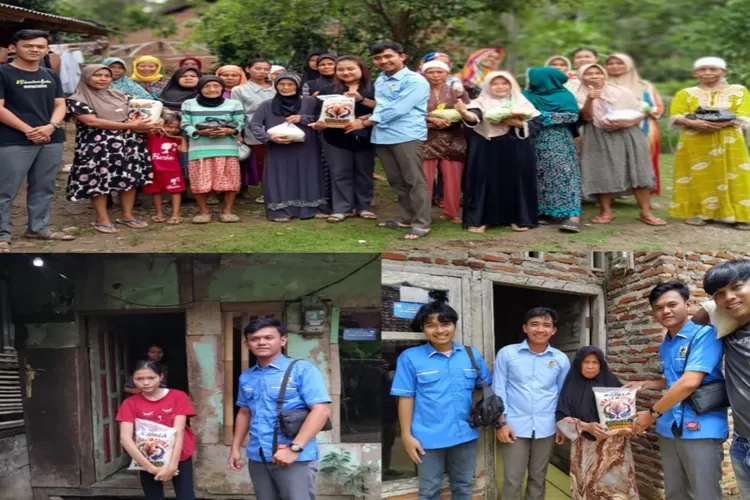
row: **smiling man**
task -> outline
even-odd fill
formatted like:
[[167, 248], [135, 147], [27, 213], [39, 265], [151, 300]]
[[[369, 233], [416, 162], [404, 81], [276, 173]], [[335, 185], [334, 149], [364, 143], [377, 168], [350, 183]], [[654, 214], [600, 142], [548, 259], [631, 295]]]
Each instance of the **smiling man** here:
[[545, 496], [547, 469], [554, 450], [555, 443], [562, 444], [564, 438], [557, 430], [555, 417], [559, 394], [570, 368], [570, 361], [564, 353], [550, 346], [549, 341], [557, 331], [557, 312], [545, 307], [536, 307], [526, 313], [523, 330], [527, 337], [522, 343], [509, 345], [502, 348], [496, 357], [492, 386], [495, 392], [505, 403], [506, 412], [498, 421], [496, 435], [501, 444], [504, 468], [503, 500], [520, 500], [523, 480], [528, 468], [526, 500], [543, 500]]
[[704, 290], [712, 296], [719, 311], [733, 319], [740, 326], [733, 332], [722, 338], [725, 356], [725, 371], [727, 392], [733, 413], [734, 433], [730, 454], [737, 484], [743, 500], [750, 500], [750, 260], [733, 260], [720, 263], [709, 270], [704, 277]]
[[699, 415], [690, 403], [690, 397], [700, 386], [723, 380], [721, 365], [723, 351], [721, 341], [717, 339], [715, 329], [710, 326], [701, 326], [690, 320], [689, 313], [692, 304], [688, 287], [679, 280], [661, 283], [652, 289], [649, 296], [654, 318], [667, 330], [659, 352], [663, 376], [660, 380], [629, 382], [625, 387], [639, 387], [643, 390], [667, 391], [651, 408], [637, 413], [633, 429], [635, 434], [641, 434], [656, 422], [664, 479], [666, 500], [721, 500], [722, 492], [720, 483], [722, 478], [723, 444], [728, 436], [728, 417], [726, 408], [719, 408]]

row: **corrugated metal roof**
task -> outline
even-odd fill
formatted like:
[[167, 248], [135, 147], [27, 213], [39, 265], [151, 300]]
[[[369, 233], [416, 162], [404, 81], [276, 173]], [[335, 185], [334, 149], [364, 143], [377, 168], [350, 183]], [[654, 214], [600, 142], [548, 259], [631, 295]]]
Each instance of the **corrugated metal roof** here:
[[[73, 27], [79, 27], [80, 31], [76, 30], [76, 32], [99, 34], [105, 35], [111, 31], [106, 27], [95, 22], [66, 17], [35, 11], [28, 9], [11, 5], [0, 3], [0, 21], [3, 21], [3, 14], [10, 15], [15, 13], [17, 15], [28, 15], [27, 19], [40, 21], [62, 26], [67, 25], [69, 30]], [[17, 21], [12, 16], [10, 21]]]

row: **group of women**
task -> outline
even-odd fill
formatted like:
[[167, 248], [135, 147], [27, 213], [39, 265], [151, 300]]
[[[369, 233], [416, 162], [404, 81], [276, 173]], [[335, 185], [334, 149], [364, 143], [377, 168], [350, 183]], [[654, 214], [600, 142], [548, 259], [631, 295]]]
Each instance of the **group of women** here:
[[[207, 81], [199, 58], [185, 57], [171, 77], [164, 76], [160, 60], [149, 56], [136, 58], [130, 77], [123, 59], [108, 59], [94, 72], [86, 70], [78, 91], [69, 99], [69, 111], [76, 119], [78, 130], [76, 157], [68, 188], [68, 199], [91, 198], [97, 211], [96, 229], [114, 233], [103, 195], [121, 192], [122, 223], [136, 229], [147, 224], [131, 214], [136, 190], [151, 181], [149, 155], [143, 135], [160, 131], [127, 118], [128, 98], [159, 99], [168, 112], [182, 113], [199, 101], [212, 104], [196, 111], [203, 117], [226, 111], [225, 135], [213, 136], [190, 128], [197, 124], [183, 120], [183, 133], [191, 145], [182, 165], [192, 185], [200, 183], [198, 223], [210, 222], [211, 192], [224, 194], [223, 223], [239, 220], [231, 211], [235, 193], [248, 196], [247, 186], [263, 184], [263, 195], [257, 198], [273, 222], [318, 218], [337, 224], [351, 217], [377, 219], [372, 209], [375, 156], [369, 130], [362, 126], [375, 107], [373, 84], [366, 65], [359, 57], [311, 52], [304, 72], [297, 74], [258, 58], [245, 66], [223, 66]], [[463, 224], [468, 231], [482, 233], [490, 226], [509, 226], [515, 231], [525, 231], [538, 225], [557, 224], [566, 232], [580, 232], [582, 201], [596, 202], [601, 209], [591, 222], [604, 225], [614, 221], [613, 199], [634, 193], [640, 209], [639, 221], [656, 227], [667, 223], [653, 214], [652, 194], [660, 194], [659, 119], [665, 108], [655, 87], [641, 77], [627, 54], [611, 54], [602, 62], [594, 49], [576, 49], [571, 60], [559, 54], [527, 72], [524, 91], [510, 72], [496, 70], [503, 58], [502, 49], [486, 48], [473, 53], [460, 73], [454, 75], [451, 57], [438, 51], [425, 55], [418, 70], [429, 81], [431, 90], [426, 117], [428, 131], [423, 170], [437, 202], [445, 209], [442, 218]], [[726, 63], [718, 58], [704, 58], [695, 63], [694, 73], [700, 84], [679, 92], [672, 101], [671, 124], [683, 128], [675, 160], [675, 188], [669, 214], [696, 226], [720, 221], [750, 230], [750, 161], [741, 128], [750, 125], [750, 104], [745, 87], [725, 83]], [[322, 102], [317, 95], [347, 95], [356, 99], [356, 120], [344, 129], [331, 129], [319, 120]], [[302, 142], [268, 134], [269, 129], [284, 124], [303, 130]], [[734, 119], [718, 123], [700, 119], [702, 109], [717, 109], [734, 113]], [[205, 85], [221, 87], [216, 99], [203, 96]], [[501, 121], [486, 119], [502, 107], [511, 112]], [[461, 120], [441, 118], [444, 110], [456, 110]], [[195, 159], [202, 167], [189, 168]]]

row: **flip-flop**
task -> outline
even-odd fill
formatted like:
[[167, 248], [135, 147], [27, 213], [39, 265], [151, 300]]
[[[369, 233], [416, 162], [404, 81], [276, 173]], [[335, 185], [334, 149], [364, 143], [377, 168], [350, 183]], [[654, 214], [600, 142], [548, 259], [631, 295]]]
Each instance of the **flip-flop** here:
[[478, 227], [469, 227], [468, 226], [467, 231], [474, 234], [484, 234], [486, 231], [486, 226], [480, 226]]
[[92, 222], [91, 225], [96, 231], [105, 234], [115, 234], [119, 232], [112, 223], [108, 224]]
[[327, 221], [327, 222], [332, 223], [339, 223], [345, 221], [346, 217], [345, 214], [336, 213], [328, 216]]
[[377, 215], [371, 211], [367, 210], [361, 210], [363, 211], [359, 211], [358, 216], [363, 219], [370, 220], [375, 220], [377, 219]]
[[287, 223], [291, 221], [291, 219], [289, 218], [278, 218], [274, 219], [269, 219], [273, 222], [280, 223]]
[[742, 231], [750, 231], [750, 224], [746, 223], [737, 223], [734, 225], [734, 229]]
[[378, 227], [389, 229], [409, 229], [412, 227], [409, 225], [407, 225], [397, 221], [391, 220], [388, 221], [383, 223], [378, 224]]
[[593, 218], [592, 219], [592, 223], [597, 224], [608, 224], [612, 223], [615, 219], [616, 217], [612, 215], [610, 216], [606, 216], [598, 215]]
[[412, 228], [405, 234], [398, 239], [408, 241], [413, 241], [421, 239], [427, 236], [432, 231], [429, 229]]
[[201, 214], [194, 216], [191, 221], [194, 224], [207, 224], [211, 222], [212, 218], [213, 217], [209, 214]]
[[694, 218], [687, 219], [683, 222], [687, 225], [698, 227], [700, 227], [708, 225], [708, 221], [705, 220], [698, 217], [692, 217]]
[[511, 228], [512, 231], [517, 232], [526, 232], [530, 230], [530, 228], [528, 227], [519, 226], [515, 224], [511, 224], [510, 228]]
[[564, 221], [560, 227], [560, 231], [564, 232], [573, 233], [580, 233], [580, 223], [571, 219], [566, 219], [568, 220]]
[[648, 225], [653, 226], [666, 226], [667, 222], [653, 215], [649, 216], [651, 217], [647, 217], [641, 216], [637, 217], [638, 220]]
[[167, 222], [167, 224], [173, 225], [177, 225], [182, 224], [183, 220], [181, 217], [171, 217]]
[[117, 219], [115, 222], [118, 224], [126, 226], [132, 229], [143, 229], [149, 225], [141, 219]]
[[321, 213], [317, 213], [316, 215], [315, 213], [314, 219], [327, 219], [329, 218], [329, 214]]
[[240, 220], [239, 216], [233, 213], [229, 214], [222, 213], [220, 216], [220, 222], [225, 223], [232, 223], [239, 222]]
[[27, 233], [23, 236], [27, 239], [35, 240], [54, 241], [71, 241], [77, 238], [73, 235], [62, 232], [47, 232], [45, 233]]
[[167, 220], [165, 216], [161, 216], [155, 215], [151, 217], [151, 220], [156, 223], [163, 223], [167, 221]]

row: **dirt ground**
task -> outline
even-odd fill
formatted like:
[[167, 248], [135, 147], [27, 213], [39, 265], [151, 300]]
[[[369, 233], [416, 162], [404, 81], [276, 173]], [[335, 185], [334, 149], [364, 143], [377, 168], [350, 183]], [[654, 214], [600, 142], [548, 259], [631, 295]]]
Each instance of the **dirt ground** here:
[[[190, 224], [190, 218], [197, 213], [197, 206], [189, 201], [183, 207], [184, 224], [177, 226], [151, 223], [150, 217], [153, 213], [150, 197], [141, 195], [142, 205], [134, 211], [151, 225], [138, 231], [122, 227], [117, 235], [98, 234], [90, 227], [95, 213], [88, 202], [68, 202], [64, 197], [68, 174], [61, 171], [58, 175], [56, 193], [51, 212], [51, 224], [55, 230], [63, 229], [78, 236], [73, 242], [40, 242], [21, 239], [26, 224], [25, 185], [13, 205], [13, 252], [318, 252], [380, 252], [386, 250], [409, 250], [428, 253], [455, 252], [470, 250], [484, 251], [492, 249], [545, 251], [562, 250], [576, 251], [603, 250], [664, 250], [699, 249], [748, 250], [750, 234], [719, 224], [696, 228], [671, 218], [667, 227], [650, 227], [636, 220], [638, 212], [632, 200], [620, 200], [615, 208], [617, 218], [610, 226], [588, 224], [597, 209], [588, 205], [584, 212], [584, 227], [579, 235], [562, 234], [556, 227], [541, 227], [525, 233], [514, 233], [506, 229], [491, 229], [484, 235], [473, 235], [462, 230], [458, 225], [438, 219], [441, 212], [436, 206], [432, 212], [436, 223], [430, 236], [418, 242], [399, 241], [400, 232], [376, 228], [370, 221], [349, 220], [342, 224], [329, 224], [324, 221], [296, 221], [282, 228], [266, 220], [262, 206], [249, 199], [238, 199], [236, 212], [242, 221], [233, 225], [215, 222], [204, 227]], [[394, 197], [386, 182], [379, 180], [376, 184], [376, 211], [382, 220], [396, 217], [398, 212]], [[72, 163], [73, 141], [67, 140], [63, 165]], [[668, 192], [656, 200], [664, 207], [669, 206]], [[120, 215], [116, 206], [110, 210], [113, 220]], [[666, 218], [666, 210], [659, 210], [657, 214]], [[253, 198], [260, 193], [258, 188], [253, 188]]]

